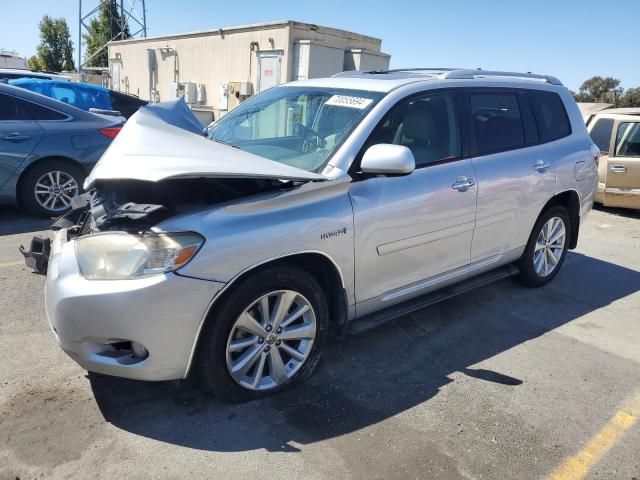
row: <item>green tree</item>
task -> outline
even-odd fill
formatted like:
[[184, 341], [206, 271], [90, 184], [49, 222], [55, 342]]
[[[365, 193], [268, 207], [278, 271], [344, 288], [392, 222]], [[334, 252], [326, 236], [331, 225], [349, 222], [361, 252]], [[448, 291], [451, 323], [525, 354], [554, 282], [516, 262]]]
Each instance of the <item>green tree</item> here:
[[621, 98], [619, 104], [620, 107], [640, 107], [640, 86], [635, 88], [631, 88], [626, 90], [624, 94]]
[[89, 25], [89, 29], [90, 33], [83, 35], [87, 45], [85, 60], [87, 60], [87, 66], [98, 67], [108, 67], [108, 53], [105, 44], [112, 40], [119, 40], [131, 37], [129, 27], [126, 19], [121, 17], [117, 0], [101, 0], [99, 12], [96, 18], [92, 19]]
[[27, 60], [28, 68], [32, 70], [45, 70], [46, 68], [40, 60], [38, 56], [37, 55], [33, 55]]
[[70, 38], [69, 30], [65, 18], [59, 18], [55, 19], [45, 14], [39, 24], [40, 34], [40, 43], [37, 47], [37, 54], [28, 60], [29, 67], [41, 70], [59, 71], [66, 70], [75, 70], [73, 59], [73, 43]]
[[620, 86], [620, 80], [609, 77], [594, 76], [584, 82], [580, 87], [579, 91], [576, 95], [576, 100], [580, 102], [600, 102], [617, 104], [622, 96], [623, 90]]

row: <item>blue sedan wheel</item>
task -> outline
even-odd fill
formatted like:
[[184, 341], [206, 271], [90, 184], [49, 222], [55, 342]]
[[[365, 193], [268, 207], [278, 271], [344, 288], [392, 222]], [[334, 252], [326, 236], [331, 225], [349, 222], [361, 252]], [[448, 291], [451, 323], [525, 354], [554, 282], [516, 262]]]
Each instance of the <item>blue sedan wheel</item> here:
[[71, 205], [71, 199], [78, 194], [79, 187], [77, 182], [74, 177], [65, 171], [55, 170], [46, 173], [40, 176], [35, 185], [34, 190], [34, 194], [37, 202], [42, 208], [55, 212], [62, 212], [68, 209]]
[[26, 171], [20, 182], [20, 197], [21, 203], [30, 213], [47, 217], [56, 217], [71, 209], [71, 199], [81, 193], [83, 183], [85, 175], [82, 169], [68, 161], [53, 159], [39, 162]]

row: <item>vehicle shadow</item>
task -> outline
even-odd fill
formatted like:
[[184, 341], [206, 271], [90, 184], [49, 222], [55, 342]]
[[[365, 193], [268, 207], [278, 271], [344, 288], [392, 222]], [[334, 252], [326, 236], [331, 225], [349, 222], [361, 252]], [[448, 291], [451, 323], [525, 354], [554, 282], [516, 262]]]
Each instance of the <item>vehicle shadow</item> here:
[[606, 207], [601, 204], [595, 204], [594, 202], [593, 208], [596, 210], [608, 213], [609, 214], [627, 218], [640, 219], [640, 210], [636, 210], [632, 209], [611, 207]]
[[208, 451], [244, 451], [263, 448], [269, 451], [298, 451], [297, 445], [308, 444], [349, 434], [401, 413], [436, 396], [441, 388], [453, 381], [452, 374], [458, 372], [482, 381], [499, 383], [507, 388], [515, 388], [528, 380], [481, 368], [474, 365], [640, 290], [640, 272], [571, 251], [561, 272], [551, 285], [541, 289], [526, 289], [509, 280], [504, 280], [420, 311], [342, 342], [332, 342], [326, 350], [323, 363], [310, 380], [291, 391], [240, 405], [224, 404], [191, 385], [178, 382], [146, 383], [90, 374], [89, 379], [99, 408], [106, 421], [126, 431], [165, 442]]
[[49, 229], [53, 221], [50, 219], [32, 216], [24, 211], [13, 206], [6, 206], [4, 205], [0, 207], [0, 236], [17, 234], [40, 231]]

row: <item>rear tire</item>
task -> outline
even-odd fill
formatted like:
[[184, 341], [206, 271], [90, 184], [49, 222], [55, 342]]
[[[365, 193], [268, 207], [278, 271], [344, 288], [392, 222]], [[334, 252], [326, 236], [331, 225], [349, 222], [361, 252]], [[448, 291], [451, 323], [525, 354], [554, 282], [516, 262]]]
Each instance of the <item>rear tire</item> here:
[[85, 172], [77, 166], [63, 160], [45, 160], [36, 164], [25, 174], [20, 183], [19, 197], [22, 205], [29, 213], [39, 216], [51, 218], [62, 215], [70, 209], [70, 200], [73, 196], [77, 196], [82, 191], [82, 187], [85, 177]]
[[520, 272], [516, 279], [519, 283], [531, 287], [541, 287], [550, 282], [558, 273], [565, 259], [571, 234], [571, 225], [566, 207], [561, 206], [554, 206], [540, 215], [533, 229], [524, 252], [518, 263]]
[[[326, 338], [328, 323], [328, 309], [324, 293], [315, 278], [295, 266], [279, 266], [260, 271], [241, 281], [210, 314], [199, 341], [197, 363], [197, 369], [204, 387], [227, 402], [240, 402], [258, 398], [287, 389], [311, 376], [318, 363]], [[311, 324], [315, 326], [312, 339], [300, 340], [288, 340], [284, 338], [293, 331], [309, 328]], [[284, 312], [280, 322], [276, 320], [279, 301], [284, 305], [292, 298], [290, 307]], [[245, 328], [243, 319], [247, 313], [261, 325], [250, 324], [251, 332]], [[244, 358], [255, 358], [246, 370], [240, 367]], [[288, 324], [287, 319], [293, 318], [295, 311], [304, 310], [304, 314]], [[264, 297], [266, 300], [267, 317], [262, 317]], [[270, 329], [261, 331], [258, 327]]]

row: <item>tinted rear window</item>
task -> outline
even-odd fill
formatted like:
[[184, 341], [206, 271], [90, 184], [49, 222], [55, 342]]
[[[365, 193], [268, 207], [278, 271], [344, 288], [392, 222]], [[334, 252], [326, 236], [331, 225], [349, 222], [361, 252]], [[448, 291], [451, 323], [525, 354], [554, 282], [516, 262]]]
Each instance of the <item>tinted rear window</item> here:
[[602, 152], [608, 153], [614, 122], [614, 120], [609, 118], [598, 118], [595, 122], [591, 130], [590, 135], [592, 140]]
[[511, 92], [499, 93], [470, 93], [472, 119], [476, 138], [477, 154], [480, 155], [525, 147], [524, 127], [516, 93]]
[[32, 119], [37, 120], [62, 120], [68, 117], [61, 113], [43, 106], [30, 102], [24, 101], [20, 101], [21, 106], [27, 111]]
[[0, 121], [15, 121], [29, 119], [23, 109], [21, 109], [18, 103], [14, 97], [9, 95], [4, 94], [0, 94]]
[[571, 132], [569, 120], [563, 103], [559, 95], [553, 92], [539, 92], [530, 92], [530, 98], [536, 118], [541, 139], [542, 142], [548, 142], [568, 136]]

